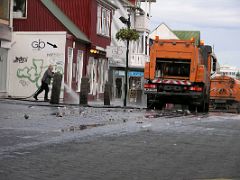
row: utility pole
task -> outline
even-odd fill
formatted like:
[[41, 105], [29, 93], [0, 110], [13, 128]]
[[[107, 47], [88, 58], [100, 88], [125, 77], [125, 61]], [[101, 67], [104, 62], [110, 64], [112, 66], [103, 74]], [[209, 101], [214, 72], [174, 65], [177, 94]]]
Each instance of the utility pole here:
[[[129, 39], [127, 39], [127, 44], [126, 57], [126, 61], [125, 76], [125, 84], [124, 89], [125, 87], [124, 102], [124, 107], [126, 107], [127, 103], [128, 86], [128, 67], [129, 51]], [[130, 19], [130, 14], [128, 14], [128, 19], [124, 22], [127, 24], [127, 28], [130, 29], [131, 24]]]
[[123, 104], [125, 108], [127, 104], [128, 85], [128, 71], [129, 51], [129, 42], [131, 41], [135, 41], [139, 39], [139, 34], [134, 30], [130, 29], [131, 25], [130, 18], [131, 12], [129, 12], [128, 15], [128, 19], [122, 16], [119, 18], [121, 21], [123, 23], [127, 25], [127, 28], [124, 28], [119, 31], [116, 35], [116, 36], [118, 40], [120, 39], [125, 41], [126, 39], [127, 43], [126, 58], [125, 76], [124, 91], [125, 91], [124, 96], [124, 100]]

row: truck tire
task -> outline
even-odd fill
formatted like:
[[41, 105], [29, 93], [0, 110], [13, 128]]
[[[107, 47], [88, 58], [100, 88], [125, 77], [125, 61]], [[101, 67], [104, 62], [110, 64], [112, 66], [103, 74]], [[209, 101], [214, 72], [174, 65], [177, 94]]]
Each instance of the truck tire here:
[[188, 108], [191, 113], [195, 113], [196, 111], [196, 106], [191, 104], [191, 105], [188, 106]]
[[239, 114], [240, 112], [240, 103], [238, 103], [237, 108], [237, 114]]
[[209, 103], [205, 103], [205, 112], [208, 113], [209, 111]]
[[207, 93], [207, 95], [206, 95], [204, 103], [205, 103], [205, 107], [204, 112], [208, 113], [209, 111], [210, 95], [210, 89]]
[[209, 103], [203, 102], [205, 103], [200, 104], [202, 105], [197, 106], [197, 112], [201, 113], [205, 113], [209, 112]]
[[209, 111], [209, 96], [206, 94], [210, 94], [206, 92], [204, 98], [203, 99], [203, 103], [202, 101], [201, 105], [197, 106], [197, 112], [204, 113], [208, 113]]
[[197, 107], [197, 112], [199, 113], [203, 113], [204, 111], [204, 105], [203, 104], [198, 106]]
[[149, 99], [147, 99], [147, 109], [154, 109], [155, 105], [155, 103], [149, 101]]
[[162, 110], [165, 104], [166, 103], [162, 103], [158, 102], [160, 103], [155, 104], [155, 109], [160, 110]]

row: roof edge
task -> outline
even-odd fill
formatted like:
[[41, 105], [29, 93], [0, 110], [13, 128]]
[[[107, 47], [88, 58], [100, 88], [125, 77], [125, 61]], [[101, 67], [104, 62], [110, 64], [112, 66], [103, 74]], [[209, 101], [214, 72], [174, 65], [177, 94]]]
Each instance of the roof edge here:
[[119, 7], [114, 4], [114, 3], [109, 0], [97, 0], [98, 3], [102, 3], [110, 7], [115, 10], [115, 9], [119, 9]]
[[55, 3], [51, 0], [41, 0], [41, 1], [48, 10], [64, 25], [75, 37], [81, 41], [85, 42], [86, 43], [91, 43], [91, 42], [83, 32], [69, 19]]

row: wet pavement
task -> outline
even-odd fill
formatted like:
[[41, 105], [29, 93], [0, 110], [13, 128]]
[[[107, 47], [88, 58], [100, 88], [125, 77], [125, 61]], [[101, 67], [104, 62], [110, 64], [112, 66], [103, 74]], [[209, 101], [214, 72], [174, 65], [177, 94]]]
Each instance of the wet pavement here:
[[142, 106], [123, 109], [117, 104], [107, 107], [103, 107], [98, 103], [91, 103], [93, 107], [63, 106], [53, 106], [43, 102], [16, 101], [10, 100], [0, 100], [0, 179], [30, 179], [87, 179], [130, 179], [228, 179], [240, 179], [240, 115], [223, 113], [195, 114], [185, 114], [181, 112], [176, 114], [145, 110]]

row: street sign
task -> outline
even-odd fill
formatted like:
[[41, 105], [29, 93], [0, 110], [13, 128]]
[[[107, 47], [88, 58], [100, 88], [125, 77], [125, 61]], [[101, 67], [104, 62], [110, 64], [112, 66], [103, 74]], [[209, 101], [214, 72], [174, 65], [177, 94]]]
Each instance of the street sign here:
[[119, 59], [126, 58], [126, 47], [116, 46], [107, 46], [106, 51], [106, 57], [113, 58], [117, 58]]
[[144, 75], [144, 73], [142, 72], [134, 71], [130, 71], [132, 72], [128, 72], [128, 76], [135, 77], [143, 77]]

